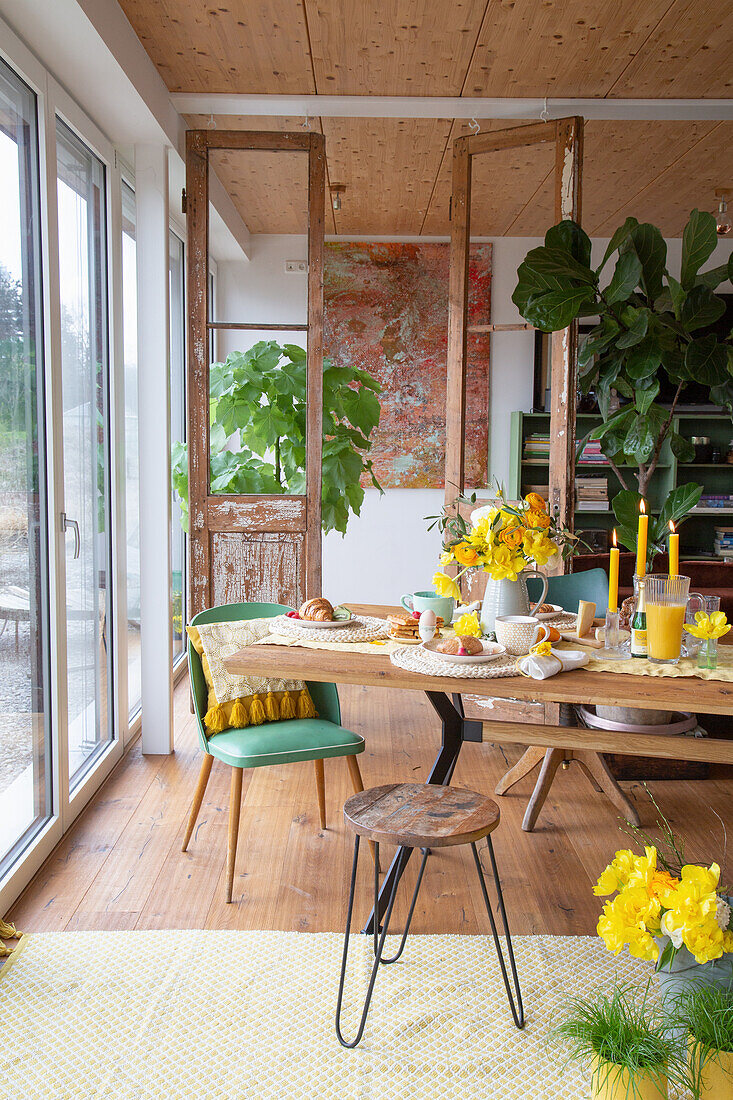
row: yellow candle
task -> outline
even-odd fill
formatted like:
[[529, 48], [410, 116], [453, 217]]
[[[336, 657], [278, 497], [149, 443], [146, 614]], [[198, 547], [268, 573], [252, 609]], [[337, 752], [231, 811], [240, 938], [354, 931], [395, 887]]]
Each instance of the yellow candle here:
[[679, 535], [675, 530], [674, 522], [669, 521], [669, 527], [670, 531], [669, 540], [669, 574], [672, 576], [679, 576]]
[[619, 563], [620, 554], [617, 544], [617, 538], [616, 531], [614, 528], [613, 533], [613, 546], [610, 551], [609, 578], [608, 609], [613, 612], [618, 611], [618, 597]]
[[640, 503], [640, 512], [638, 524], [636, 574], [640, 577], [646, 576], [647, 541], [648, 539], [648, 516], [643, 498]]

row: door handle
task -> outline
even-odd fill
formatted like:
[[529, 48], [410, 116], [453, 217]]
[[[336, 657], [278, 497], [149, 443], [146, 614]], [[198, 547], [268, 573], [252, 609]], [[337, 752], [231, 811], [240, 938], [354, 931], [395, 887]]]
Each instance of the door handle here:
[[65, 512], [61, 512], [61, 518], [62, 528], [65, 534], [69, 529], [73, 530], [74, 536], [74, 551], [73, 558], [77, 560], [80, 556], [80, 534], [79, 525], [77, 521], [68, 517]]

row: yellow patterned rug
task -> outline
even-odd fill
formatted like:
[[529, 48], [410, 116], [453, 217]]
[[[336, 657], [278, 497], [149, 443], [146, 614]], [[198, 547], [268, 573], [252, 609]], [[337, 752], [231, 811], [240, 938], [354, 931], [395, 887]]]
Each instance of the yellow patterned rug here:
[[[174, 1100], [256, 1100], [586, 1100], [590, 1091], [583, 1071], [572, 1067], [561, 1076], [556, 1055], [546, 1046], [547, 1034], [562, 998], [608, 983], [615, 974], [624, 979], [645, 980], [650, 967], [625, 957], [612, 958], [597, 938], [524, 936], [514, 941], [527, 1018], [523, 1033], [513, 1028], [491, 939], [475, 936], [416, 936], [409, 939], [403, 960], [381, 970], [364, 1039], [355, 1052], [340, 1048], [334, 1032], [334, 1015], [342, 941], [340, 935], [246, 931], [116, 931], [31, 934], [0, 971], [3, 1041], [0, 1047], [0, 1095], [5, 1100]], [[370, 939], [354, 935], [344, 1018], [348, 1034], [352, 1034], [371, 965]]]

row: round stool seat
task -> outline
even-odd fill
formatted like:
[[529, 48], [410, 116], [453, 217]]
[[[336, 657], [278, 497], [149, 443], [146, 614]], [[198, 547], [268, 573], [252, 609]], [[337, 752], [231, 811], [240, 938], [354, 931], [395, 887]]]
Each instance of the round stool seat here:
[[479, 793], [451, 786], [407, 783], [381, 785], [353, 795], [344, 805], [344, 818], [356, 833], [376, 842], [383, 842], [411, 848], [434, 848], [459, 845], [474, 842], [490, 834], [500, 822], [500, 810], [495, 802]]

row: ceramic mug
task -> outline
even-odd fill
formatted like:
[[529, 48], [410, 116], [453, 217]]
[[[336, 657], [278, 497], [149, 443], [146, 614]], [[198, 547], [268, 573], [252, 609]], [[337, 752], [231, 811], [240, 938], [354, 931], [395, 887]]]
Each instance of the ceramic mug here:
[[495, 632], [497, 641], [506, 648], [508, 654], [516, 656], [522, 656], [527, 654], [532, 646], [549, 638], [550, 632], [549, 628], [533, 616], [514, 615], [496, 616], [495, 623]]
[[445, 624], [450, 624], [453, 617], [455, 602], [452, 597], [439, 597], [435, 592], [425, 590], [403, 595], [400, 601], [402, 606], [411, 612], [415, 611], [422, 612], [431, 609], [438, 616], [442, 617]]

